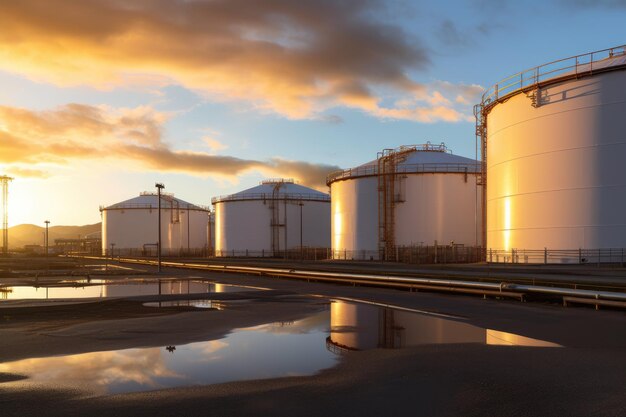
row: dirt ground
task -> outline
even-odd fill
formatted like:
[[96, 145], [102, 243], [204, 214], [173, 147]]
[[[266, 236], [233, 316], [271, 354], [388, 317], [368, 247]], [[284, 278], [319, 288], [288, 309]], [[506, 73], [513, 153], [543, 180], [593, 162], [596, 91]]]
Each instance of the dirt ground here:
[[[234, 284], [264, 286], [273, 290], [260, 292], [211, 294], [211, 298], [224, 300], [227, 306], [223, 311], [182, 308], [151, 308], [142, 305], [149, 297], [76, 303], [0, 302], [0, 362], [37, 357], [138, 347], [180, 345], [193, 342], [220, 339], [234, 329], [283, 320], [297, 320], [326, 307], [333, 297], [346, 297], [454, 315], [473, 325], [519, 334], [560, 344], [563, 348], [536, 348], [466, 344], [428, 345], [397, 350], [385, 349], [344, 353], [338, 365], [308, 377], [292, 377], [179, 388], [127, 394], [85, 397], [82, 393], [50, 387], [38, 388], [19, 388], [20, 375], [0, 374], [0, 406], [2, 416], [51, 415], [75, 416], [94, 415], [112, 416], [233, 415], [337, 415], [358, 416], [403, 415], [428, 416], [626, 416], [626, 313], [618, 311], [595, 311], [589, 308], [566, 309], [555, 305], [525, 304], [513, 301], [479, 299], [475, 297], [432, 294], [229, 275], [200, 274], [214, 280]], [[189, 278], [191, 274], [180, 271], [179, 278]], [[244, 303], [232, 302], [238, 299], [249, 299]]]

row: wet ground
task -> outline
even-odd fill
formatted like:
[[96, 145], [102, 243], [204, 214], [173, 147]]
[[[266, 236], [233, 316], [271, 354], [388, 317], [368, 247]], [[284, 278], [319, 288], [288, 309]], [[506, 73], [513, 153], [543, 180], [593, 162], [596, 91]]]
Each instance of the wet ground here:
[[[626, 314], [618, 311], [595, 311], [588, 308], [565, 309], [557, 306], [371, 288], [342, 286], [246, 276], [196, 273], [170, 270], [159, 285], [152, 274], [104, 277], [91, 281], [40, 277], [35, 294], [22, 278], [0, 279], [3, 288], [23, 287], [24, 295], [40, 294], [43, 285], [48, 288], [48, 297], [25, 299], [15, 291], [0, 304], [0, 397], [3, 415], [316, 415], [329, 414], [356, 415], [600, 415], [613, 416], [626, 415], [626, 385]], [[62, 289], [70, 292], [49, 297], [51, 289]]]

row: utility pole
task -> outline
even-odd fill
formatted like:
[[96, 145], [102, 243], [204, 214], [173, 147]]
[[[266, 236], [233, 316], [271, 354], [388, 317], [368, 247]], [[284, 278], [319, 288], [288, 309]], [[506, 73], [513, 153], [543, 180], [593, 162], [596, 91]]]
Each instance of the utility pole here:
[[[158, 240], [157, 245], [158, 267], [158, 272], [161, 273], [161, 190], [166, 187], [161, 183], [155, 183], [155, 187], [157, 188], [158, 202]], [[160, 289], [160, 283], [159, 285], [159, 291]]]
[[0, 177], [0, 182], [2, 186], [2, 193], [3, 203], [2, 207], [3, 215], [3, 243], [2, 252], [5, 257], [8, 253], [8, 183], [14, 179], [4, 175]]

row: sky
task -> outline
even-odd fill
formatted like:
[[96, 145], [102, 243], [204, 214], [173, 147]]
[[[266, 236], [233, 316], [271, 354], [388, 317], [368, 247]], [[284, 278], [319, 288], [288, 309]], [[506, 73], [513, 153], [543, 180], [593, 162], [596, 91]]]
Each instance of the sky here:
[[14, 177], [9, 189], [9, 226], [20, 224], [82, 225], [101, 221], [99, 206], [113, 204], [154, 189], [155, 182], [165, 183], [165, 190], [193, 204], [210, 205], [211, 197], [237, 192], [253, 186], [266, 178], [293, 178], [300, 183], [326, 192], [325, 175], [335, 170], [353, 167], [376, 158], [377, 152], [402, 145], [444, 142], [455, 154], [475, 158], [473, 105], [479, 102], [483, 90], [509, 75], [558, 59], [626, 44], [626, 0], [555, 0], [517, 2], [486, 0], [447, 1], [389, 0], [116, 0], [19, 0], [0, 0], [0, 147], [0, 173]]

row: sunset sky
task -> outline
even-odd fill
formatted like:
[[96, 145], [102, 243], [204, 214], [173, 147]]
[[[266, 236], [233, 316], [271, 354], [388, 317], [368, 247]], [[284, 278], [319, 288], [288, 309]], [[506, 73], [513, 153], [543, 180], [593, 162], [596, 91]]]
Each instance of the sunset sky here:
[[513, 73], [556, 59], [626, 44], [626, 0], [575, 0], [523, 2], [480, 0], [430, 2], [413, 0], [205, 0], [80, 0], [0, 0], [0, 173], [16, 177], [10, 186], [9, 225], [50, 221], [52, 225], [77, 225], [100, 222], [99, 205], [108, 205], [136, 196], [140, 191], [153, 190], [156, 181], [165, 183], [166, 190], [191, 203], [209, 205], [211, 197], [254, 186], [265, 177], [290, 177], [326, 192], [325, 174], [339, 168], [348, 168], [375, 158], [379, 150], [406, 144], [444, 141], [457, 154], [474, 158], [474, 121], [471, 107], [479, 101], [482, 89]]

